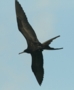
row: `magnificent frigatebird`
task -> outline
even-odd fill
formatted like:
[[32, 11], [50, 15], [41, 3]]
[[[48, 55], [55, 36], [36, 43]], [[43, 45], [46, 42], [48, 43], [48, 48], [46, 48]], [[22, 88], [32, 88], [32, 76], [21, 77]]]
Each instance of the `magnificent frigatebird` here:
[[43, 78], [44, 74], [43, 63], [43, 58], [42, 51], [45, 50], [58, 50], [63, 48], [53, 48], [48, 45], [55, 39], [61, 36], [59, 35], [43, 43], [40, 43], [33, 29], [29, 23], [25, 13], [24, 12], [21, 6], [17, 0], [15, 0], [15, 4], [16, 14], [17, 22], [19, 31], [21, 32], [26, 39], [28, 45], [27, 49], [20, 53], [18, 54], [25, 53], [25, 52], [31, 54], [32, 58], [32, 63], [31, 67], [34, 74], [39, 84], [40, 85], [41, 85]]

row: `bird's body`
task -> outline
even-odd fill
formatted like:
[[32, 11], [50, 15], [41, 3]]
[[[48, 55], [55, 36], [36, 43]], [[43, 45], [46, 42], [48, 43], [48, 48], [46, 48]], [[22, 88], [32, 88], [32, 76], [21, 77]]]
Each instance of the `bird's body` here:
[[59, 37], [60, 36], [57, 36], [43, 43], [40, 43], [39, 40], [38, 40], [36, 35], [33, 29], [29, 23], [25, 14], [21, 6], [17, 0], [15, 0], [15, 4], [16, 14], [17, 22], [19, 31], [21, 32], [26, 39], [28, 45], [27, 49], [20, 53], [20, 54], [25, 52], [31, 54], [32, 58], [32, 63], [31, 67], [34, 74], [39, 84], [41, 85], [43, 78], [44, 74], [43, 63], [43, 58], [42, 51], [46, 49], [49, 50], [58, 50], [63, 48], [53, 48], [48, 45], [55, 39]]

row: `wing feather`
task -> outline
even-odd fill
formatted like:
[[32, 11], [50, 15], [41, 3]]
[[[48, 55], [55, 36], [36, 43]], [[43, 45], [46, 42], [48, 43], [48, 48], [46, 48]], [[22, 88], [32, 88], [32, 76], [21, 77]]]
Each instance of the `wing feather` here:
[[29, 23], [28, 22], [26, 15], [23, 10], [21, 6], [17, 0], [15, 0], [15, 4], [16, 14], [17, 22], [19, 31], [23, 34], [29, 44], [29, 41], [34, 42], [38, 42], [37, 36], [36, 35], [33, 29]]
[[32, 54], [32, 70], [39, 84], [41, 85], [41, 84], [43, 80], [44, 71], [43, 66], [43, 57], [42, 52], [39, 51]]

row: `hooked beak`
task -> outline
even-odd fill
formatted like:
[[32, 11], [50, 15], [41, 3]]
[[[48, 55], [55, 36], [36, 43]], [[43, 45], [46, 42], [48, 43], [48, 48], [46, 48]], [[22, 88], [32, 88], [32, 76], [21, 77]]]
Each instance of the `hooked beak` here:
[[18, 53], [20, 54], [25, 53], [23, 52], [25, 51]]

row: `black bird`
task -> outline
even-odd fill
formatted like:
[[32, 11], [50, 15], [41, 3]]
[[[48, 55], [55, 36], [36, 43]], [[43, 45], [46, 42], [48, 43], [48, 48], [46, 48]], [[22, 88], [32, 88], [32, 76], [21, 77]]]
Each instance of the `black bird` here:
[[17, 22], [19, 31], [21, 32], [26, 39], [28, 45], [27, 49], [20, 53], [19, 54], [26, 52], [27, 53], [31, 54], [32, 58], [32, 63], [31, 67], [34, 74], [39, 84], [40, 85], [41, 85], [43, 78], [44, 74], [43, 63], [43, 57], [42, 52], [44, 49], [49, 50], [58, 50], [63, 48], [53, 48], [48, 45], [55, 39], [59, 37], [60, 37], [60, 35], [53, 38], [43, 43], [40, 43], [33, 29], [29, 23], [25, 13], [24, 12], [21, 6], [17, 0], [15, 0], [15, 4], [16, 14]]

